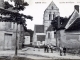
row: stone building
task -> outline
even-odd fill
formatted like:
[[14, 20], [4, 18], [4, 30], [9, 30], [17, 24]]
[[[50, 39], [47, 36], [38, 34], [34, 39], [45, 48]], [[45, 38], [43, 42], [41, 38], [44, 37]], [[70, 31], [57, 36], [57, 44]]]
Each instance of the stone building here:
[[45, 40], [45, 36], [44, 29], [44, 25], [35, 25], [34, 29], [33, 40], [33, 45], [43, 45]]
[[[16, 41], [16, 37], [17, 39], [17, 46], [19, 50], [20, 48], [21, 50], [24, 39], [24, 31], [26, 27], [25, 28], [22, 24], [18, 24], [18, 27], [16, 21], [15, 23], [10, 21], [11, 20], [7, 19], [8, 15], [7, 16], [3, 15], [0, 14], [0, 50], [3, 49], [1, 50], [5, 49], [3, 50], [9, 49], [10, 50], [15, 49]], [[0, 0], [0, 9], [4, 7], [4, 0]], [[17, 38], [16, 35], [16, 29], [17, 31]], [[6, 19], [4, 19], [5, 16]], [[2, 17], [2, 18], [1, 19], [1, 17]]]
[[[64, 29], [60, 29], [60, 30], [58, 30], [58, 35], [61, 35], [57, 37], [60, 39], [58, 41], [60, 42], [60, 45], [61, 47], [66, 47], [66, 48], [80, 48], [80, 13], [79, 13], [79, 5], [76, 5], [74, 6], [74, 10], [73, 12], [68, 19], [67, 23], [64, 25], [64, 23], [62, 23], [62, 25], [64, 27]], [[64, 25], [64, 26], [63, 25]], [[59, 45], [59, 44], [58, 44]]]
[[[44, 43], [43, 44], [45, 43], [46, 44], [46, 43], [49, 44], [49, 42], [51, 42], [56, 39], [54, 39], [54, 31], [48, 29], [51, 29], [52, 27], [49, 27], [51, 25], [51, 22], [54, 19], [54, 17], [59, 16], [60, 14], [59, 14], [59, 10], [58, 7], [55, 5], [53, 1], [49, 4], [49, 6], [45, 9], [45, 11], [44, 11], [44, 15], [43, 15], [43, 25], [35, 25], [35, 28], [34, 28], [34, 35], [33, 35], [34, 37], [33, 37], [33, 42], [36, 42], [36, 44], [38, 44], [38, 42], [37, 41], [39, 41], [39, 40], [42, 41], [43, 40]], [[42, 38], [41, 40], [39, 38]], [[50, 38], [50, 37], [52, 37]], [[52, 35], [52, 36], [51, 36]], [[50, 36], [50, 37], [49, 36]], [[48, 37], [49, 37], [49, 38]]]

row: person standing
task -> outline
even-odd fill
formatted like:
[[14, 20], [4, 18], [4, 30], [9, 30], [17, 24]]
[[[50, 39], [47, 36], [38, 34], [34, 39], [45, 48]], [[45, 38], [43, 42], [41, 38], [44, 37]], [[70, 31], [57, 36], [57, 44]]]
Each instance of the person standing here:
[[47, 53], [49, 53], [49, 43], [47, 46]]
[[53, 52], [53, 46], [51, 44], [50, 48], [52, 54]]
[[62, 56], [62, 53], [63, 49], [64, 48], [60, 47], [60, 56]]
[[47, 47], [44, 43], [44, 52], [48, 51], [47, 50]]
[[63, 51], [65, 57], [66, 54], [66, 48], [64, 46]]

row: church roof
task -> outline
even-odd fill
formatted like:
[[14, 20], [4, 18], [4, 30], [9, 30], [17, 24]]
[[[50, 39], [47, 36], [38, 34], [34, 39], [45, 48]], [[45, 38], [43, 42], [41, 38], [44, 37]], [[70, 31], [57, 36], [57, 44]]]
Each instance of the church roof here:
[[44, 33], [44, 25], [35, 25], [35, 32], [38, 33]]
[[46, 9], [47, 10], [58, 9], [59, 11], [59, 8], [55, 5], [56, 4], [52, 1]]
[[48, 31], [53, 31], [53, 30], [52, 27], [53, 29], [52, 25], [50, 25], [47, 30]]

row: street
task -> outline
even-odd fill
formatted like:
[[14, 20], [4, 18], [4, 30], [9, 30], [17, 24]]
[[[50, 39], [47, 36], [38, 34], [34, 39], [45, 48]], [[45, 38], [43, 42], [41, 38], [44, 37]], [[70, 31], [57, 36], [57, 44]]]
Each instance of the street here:
[[[61, 57], [59, 51], [53, 51], [53, 53], [49, 52], [50, 53], [44, 53], [44, 49], [40, 49], [31, 47], [27, 47], [21, 50], [18, 50], [18, 55], [16, 56], [20, 57], [24, 57], [32, 59], [80, 59], [80, 56], [74, 55], [67, 53], [65, 57], [64, 55], [62, 56]], [[0, 55], [1, 56], [5, 56], [14, 57], [15, 52], [12, 50], [5, 50], [7, 51], [0, 51], [1, 52]]]
[[[80, 56], [74, 55], [67, 53], [65, 57], [64, 55], [62, 56], [61, 57], [59, 51], [53, 51], [53, 53], [49, 52], [50, 53], [44, 53], [44, 49], [41, 49], [28, 47], [24, 49], [17, 54], [21, 55], [25, 56], [24, 55], [30, 58], [35, 59], [41, 59], [45, 58], [50, 59], [80, 59]], [[31, 58], [31, 56], [32, 56], [32, 57]]]

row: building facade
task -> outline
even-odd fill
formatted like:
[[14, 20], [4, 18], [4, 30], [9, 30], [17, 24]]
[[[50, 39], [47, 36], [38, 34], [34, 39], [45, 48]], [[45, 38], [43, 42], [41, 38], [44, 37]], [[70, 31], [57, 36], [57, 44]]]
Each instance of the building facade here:
[[0, 21], [0, 49], [15, 49], [16, 39], [16, 29], [19, 29], [17, 31], [17, 45], [18, 49], [22, 48], [22, 44], [24, 39], [24, 29], [22, 25], [18, 24], [18, 28], [17, 28], [17, 24], [13, 22], [8, 22], [2, 21], [4, 22]]
[[[64, 25], [64, 29], [61, 29], [57, 31], [59, 32], [56, 34], [60, 36], [57, 36], [57, 40], [58, 41], [57, 46], [61, 47], [60, 46], [62, 47], [71, 48], [79, 49], [80, 47], [80, 16], [79, 9], [79, 5], [75, 5], [74, 7], [74, 11], [73, 12], [67, 20], [68, 20], [66, 24]], [[62, 27], [64, 23], [63, 21], [62, 25]]]
[[30, 45], [30, 33], [26, 32], [25, 32], [24, 36], [25, 34], [25, 38], [24, 45]]
[[[4, 15], [0, 14], [0, 50], [8, 50], [6, 49], [11, 50], [15, 49], [16, 45], [16, 39], [17, 41], [17, 48], [20, 49], [22, 48], [22, 46], [24, 39], [24, 29], [25, 31], [24, 27], [25, 28], [22, 24], [18, 24], [18, 26], [16, 22], [15, 23], [10, 21], [10, 20], [6, 18], [10, 17], [8, 15]], [[4, 8], [4, 0], [0, 0], [0, 8]], [[11, 9], [11, 11], [12, 11], [12, 10]]]
[[33, 40], [33, 45], [38, 45], [36, 46], [40, 45], [44, 45], [45, 37], [44, 29], [44, 25], [35, 25], [34, 29]]
[[[35, 25], [34, 32], [34, 36], [33, 34], [34, 38], [33, 36], [33, 41], [35, 41], [35, 44], [38, 44], [38, 41], [41, 41], [43, 40], [43, 45], [46, 44], [51, 44], [51, 42], [55, 42], [54, 35], [54, 31], [50, 30], [47, 30], [52, 28], [51, 26], [49, 29], [49, 27], [51, 24], [51, 22], [55, 17], [61, 15], [59, 14], [59, 10], [58, 7], [54, 4], [53, 0], [45, 10], [43, 16], [43, 25]], [[41, 37], [42, 39], [40, 39]], [[40, 32], [37, 32], [38, 31]], [[39, 43], [40, 43], [41, 42], [39, 42]], [[55, 44], [54, 43], [54, 45], [55, 45]]]

